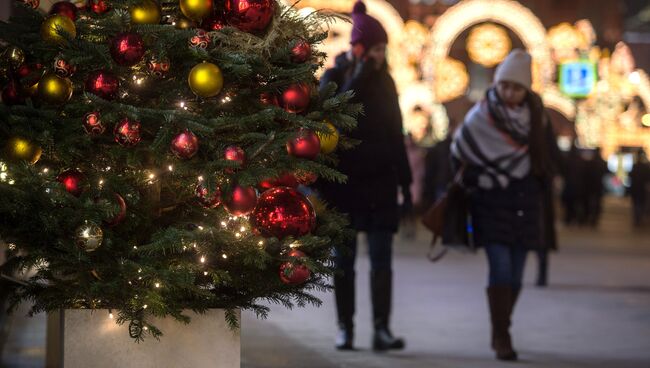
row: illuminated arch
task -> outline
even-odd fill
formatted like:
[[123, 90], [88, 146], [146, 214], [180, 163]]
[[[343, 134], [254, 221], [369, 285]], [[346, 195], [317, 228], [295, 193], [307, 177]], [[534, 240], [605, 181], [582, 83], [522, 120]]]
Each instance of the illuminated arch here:
[[[506, 26], [516, 34], [530, 53], [534, 63], [539, 67], [539, 73], [535, 73], [534, 88], [540, 92], [544, 86], [552, 81], [554, 69], [550, 51], [546, 39], [546, 30], [538, 18], [527, 8], [515, 1], [509, 0], [465, 0], [450, 8], [438, 18], [431, 32], [431, 36], [429, 41], [430, 57], [436, 60], [441, 60], [448, 56], [452, 44], [463, 31], [473, 25], [484, 22], [493, 22]], [[435, 81], [435, 67], [428, 69], [428, 78]]]
[[558, 112], [565, 117], [568, 121], [574, 121], [576, 116], [577, 110], [575, 102], [571, 99], [566, 98], [556, 87], [547, 87], [544, 91], [542, 96], [545, 106], [554, 110]]

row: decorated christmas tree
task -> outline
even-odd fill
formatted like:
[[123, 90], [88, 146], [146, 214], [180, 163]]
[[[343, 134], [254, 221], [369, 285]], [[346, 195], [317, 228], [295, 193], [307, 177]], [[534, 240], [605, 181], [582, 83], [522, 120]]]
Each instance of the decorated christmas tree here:
[[272, 0], [89, 0], [82, 8], [68, 2], [55, 3], [47, 15], [37, 10], [39, 0], [19, 2], [14, 16], [7, 23], [0, 23], [2, 96], [0, 111], [0, 238], [9, 245], [8, 260], [1, 268], [3, 288], [8, 288], [12, 307], [25, 300], [33, 304], [32, 313], [68, 308], [110, 309], [118, 323], [128, 323], [131, 337], [160, 336], [162, 332], [149, 322], [154, 317], [171, 317], [187, 322], [182, 310], [204, 311], [210, 308], [224, 308], [229, 324], [237, 326], [236, 309], [249, 309], [264, 317], [268, 311], [264, 301], [290, 306], [320, 302], [309, 292], [327, 287], [331, 248], [345, 237], [345, 218], [304, 195], [315, 180], [343, 181], [344, 177], [335, 170], [336, 151], [352, 144], [337, 132], [353, 129], [360, 107], [348, 103], [350, 95], [334, 96], [334, 86], [319, 94], [314, 74], [325, 58], [315, 47], [326, 35], [322, 26], [330, 17], [316, 12], [306, 17]]

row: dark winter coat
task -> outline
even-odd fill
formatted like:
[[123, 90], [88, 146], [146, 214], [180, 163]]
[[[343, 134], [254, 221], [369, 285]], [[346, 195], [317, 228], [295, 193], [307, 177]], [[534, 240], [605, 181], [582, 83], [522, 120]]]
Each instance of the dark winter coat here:
[[337, 85], [339, 94], [352, 89], [355, 94], [352, 102], [361, 103], [364, 109], [363, 113], [358, 119], [358, 126], [349, 136], [362, 142], [352, 150], [340, 151], [338, 170], [349, 177], [346, 184], [321, 183], [319, 189], [325, 200], [342, 212], [350, 215], [353, 228], [360, 231], [378, 230], [397, 231], [399, 219], [397, 199], [398, 187], [409, 186], [412, 180], [403, 138], [401, 114], [395, 84], [385, 67], [366, 76], [357, 78], [353, 77], [345, 53], [337, 57], [336, 67], [326, 71], [321, 79], [321, 88], [334, 81]]
[[[470, 190], [470, 208], [473, 224], [475, 244], [479, 247], [491, 244], [522, 247], [530, 249], [557, 249], [553, 200], [553, 180], [554, 172], [549, 172], [542, 176], [536, 176], [531, 173], [522, 179], [512, 180], [507, 188], [482, 189], [478, 185], [478, 176], [483, 169], [470, 166], [465, 169], [463, 181]], [[550, 122], [546, 117], [544, 117], [545, 153], [551, 162], [559, 166], [562, 160]]]

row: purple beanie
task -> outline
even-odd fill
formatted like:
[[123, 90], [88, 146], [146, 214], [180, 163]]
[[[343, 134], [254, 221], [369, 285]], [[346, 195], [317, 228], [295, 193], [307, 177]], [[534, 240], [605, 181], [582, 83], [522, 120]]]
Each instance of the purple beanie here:
[[352, 17], [353, 28], [352, 30], [350, 43], [353, 44], [361, 43], [367, 50], [376, 45], [382, 43], [388, 43], [388, 36], [385, 30], [378, 20], [366, 13], [367, 9], [363, 1], [360, 0], [355, 3], [351, 17]]

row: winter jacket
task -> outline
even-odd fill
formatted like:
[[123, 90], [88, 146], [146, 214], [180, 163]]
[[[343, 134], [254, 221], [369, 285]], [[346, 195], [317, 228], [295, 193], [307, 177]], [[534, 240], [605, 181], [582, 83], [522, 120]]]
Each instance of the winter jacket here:
[[412, 180], [402, 132], [402, 121], [395, 84], [385, 67], [361, 77], [354, 77], [345, 54], [337, 56], [336, 66], [326, 71], [321, 79], [321, 89], [331, 82], [336, 82], [339, 94], [352, 89], [356, 95], [351, 102], [363, 104], [364, 112], [359, 116], [357, 128], [348, 135], [352, 138], [362, 142], [352, 149], [339, 152], [339, 161], [338, 170], [347, 176], [346, 184], [321, 183], [318, 188], [326, 201], [342, 212], [350, 215], [353, 228], [360, 231], [378, 230], [397, 231], [399, 221], [397, 195], [399, 187], [409, 186]]

